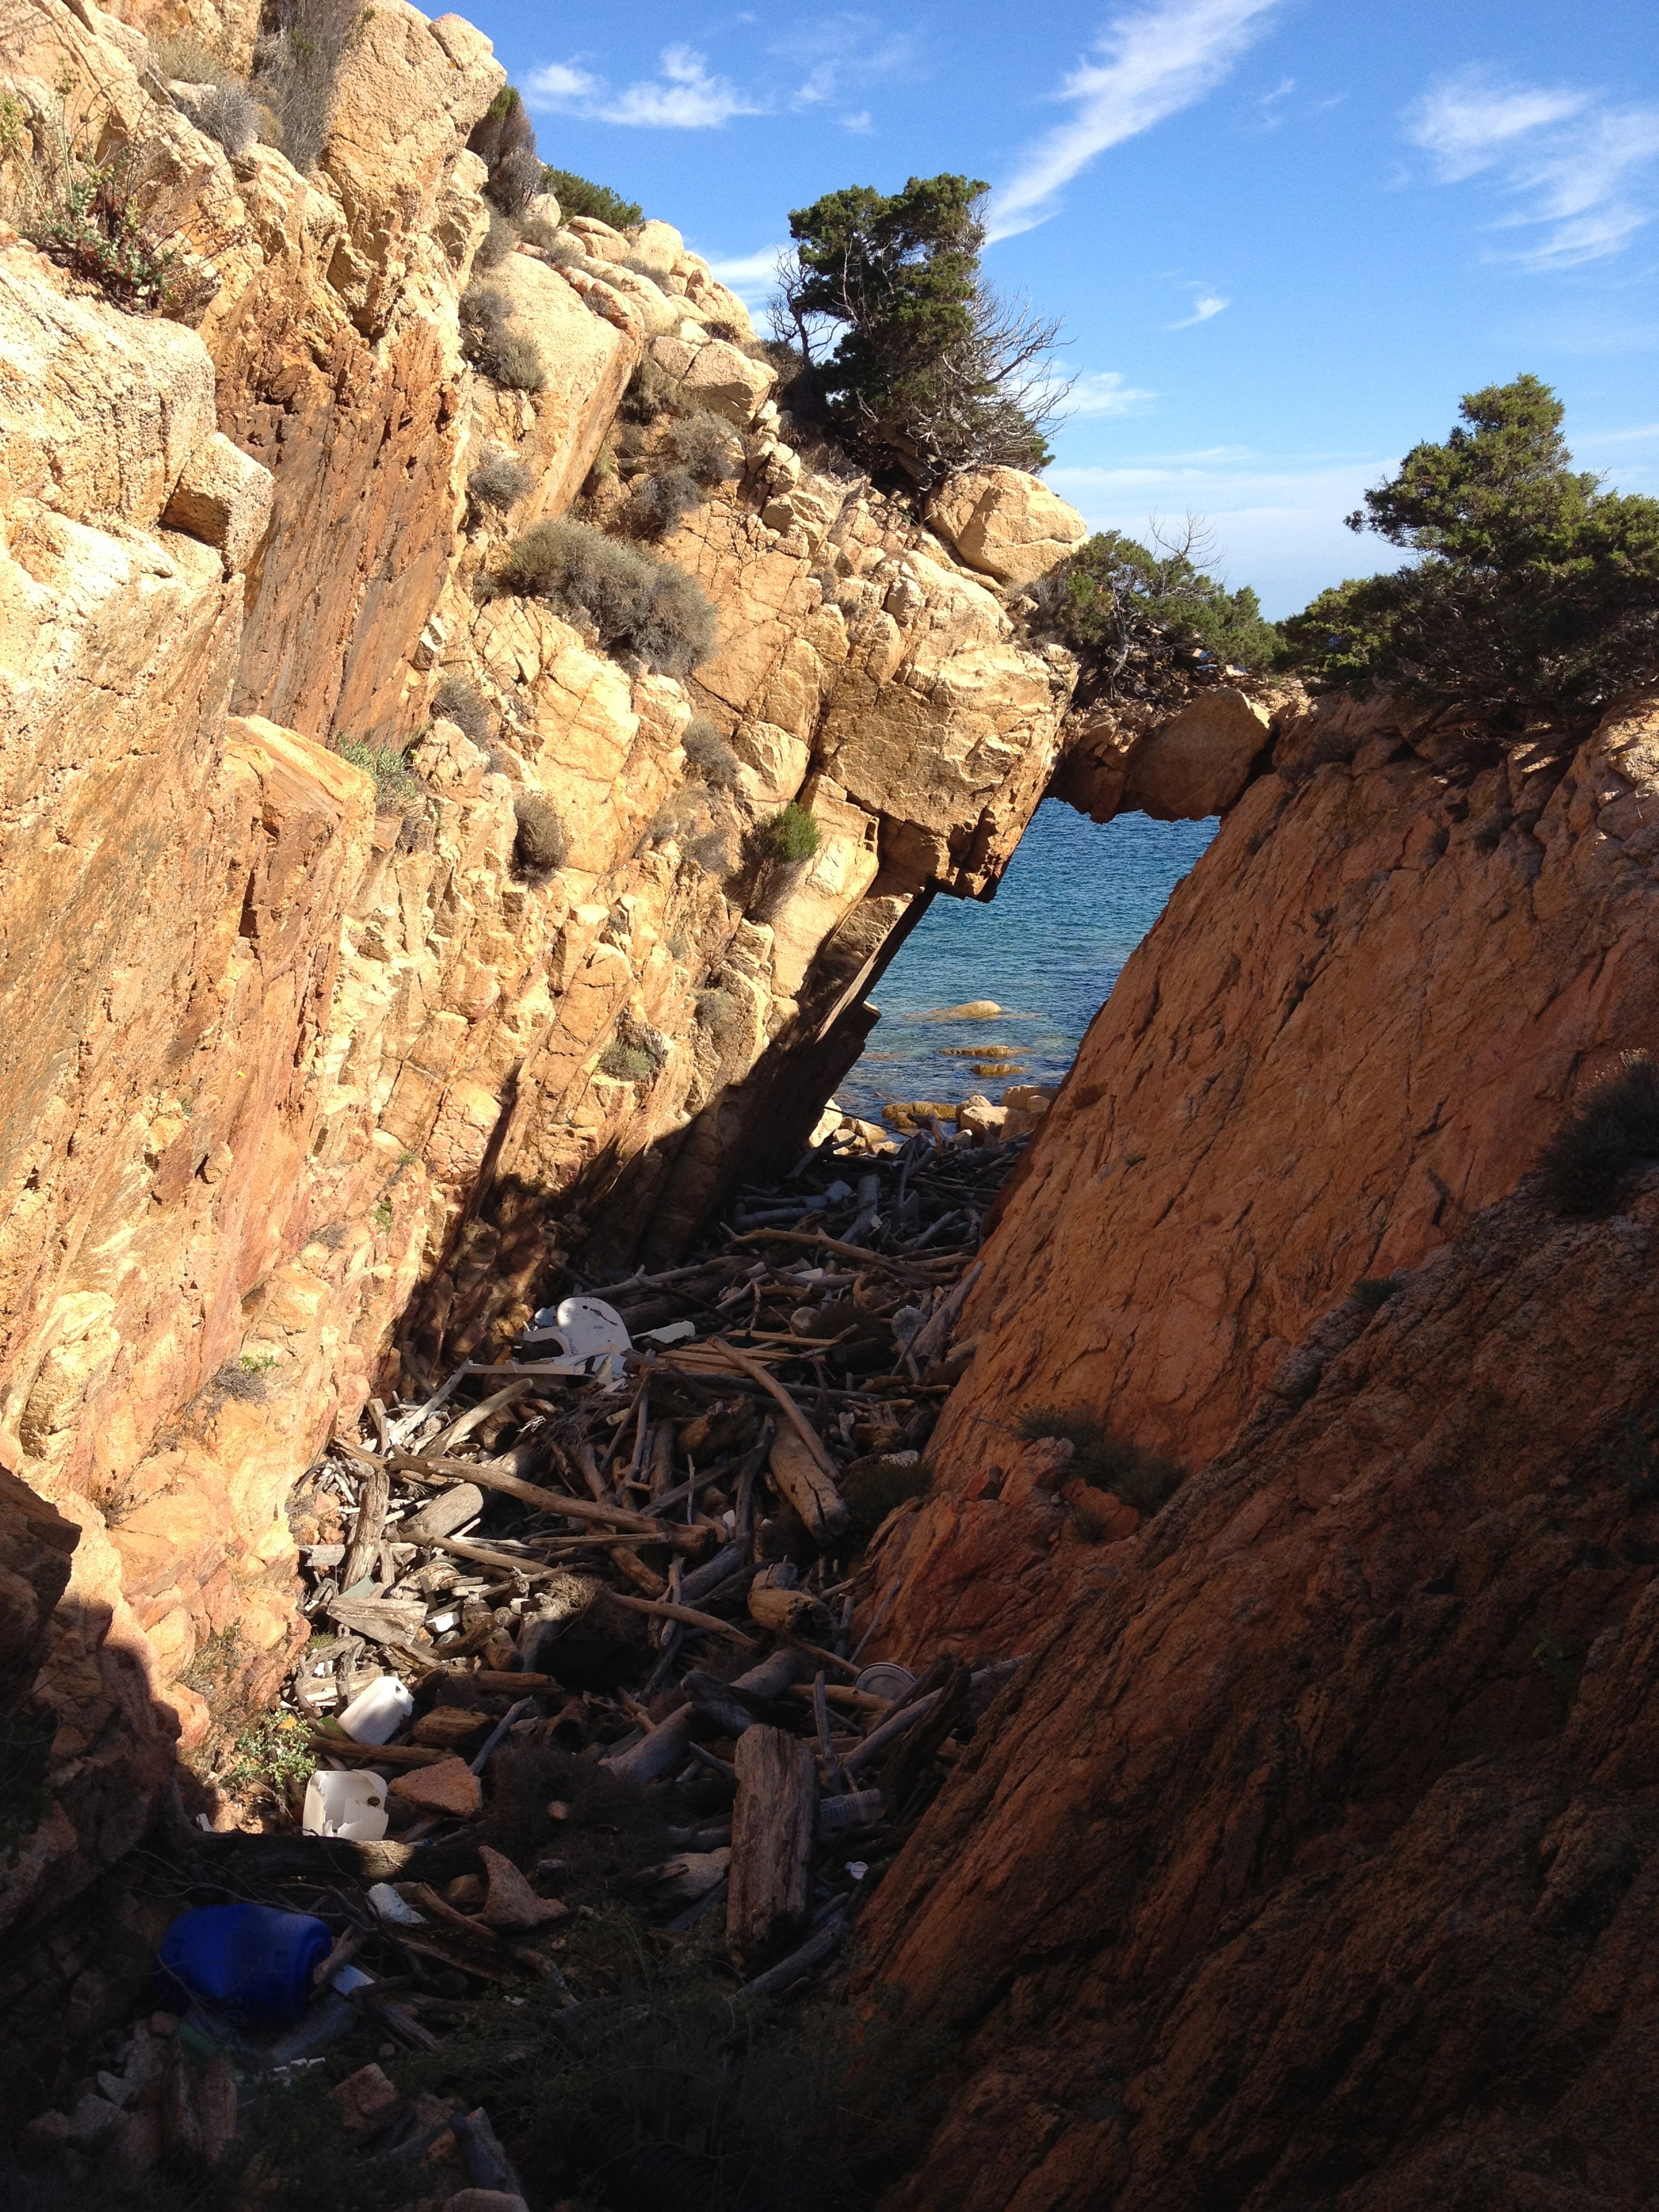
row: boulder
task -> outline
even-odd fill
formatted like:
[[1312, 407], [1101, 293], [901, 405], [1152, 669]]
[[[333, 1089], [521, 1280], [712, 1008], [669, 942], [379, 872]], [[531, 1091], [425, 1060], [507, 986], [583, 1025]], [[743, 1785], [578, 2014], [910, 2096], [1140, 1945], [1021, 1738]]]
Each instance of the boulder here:
[[228, 575], [246, 570], [270, 527], [275, 483], [269, 471], [244, 453], [221, 433], [215, 432], [186, 462], [161, 517], [162, 527], [179, 530], [220, 550]]
[[1014, 468], [1002, 467], [960, 476], [945, 485], [928, 505], [928, 524], [967, 564], [1012, 586], [1030, 584], [1079, 548], [1089, 533], [1083, 516], [1033, 476]]
[[777, 381], [776, 372], [768, 364], [754, 360], [735, 345], [713, 337], [701, 343], [682, 337], [661, 336], [651, 339], [650, 353], [665, 371], [682, 384], [688, 401], [745, 428], [770, 395]]
[[1243, 793], [1252, 766], [1268, 740], [1268, 711], [1234, 687], [1220, 687], [1201, 693], [1135, 746], [1130, 756], [1121, 803], [1124, 811], [1139, 811], [1158, 820], [1202, 819], [1224, 812]]

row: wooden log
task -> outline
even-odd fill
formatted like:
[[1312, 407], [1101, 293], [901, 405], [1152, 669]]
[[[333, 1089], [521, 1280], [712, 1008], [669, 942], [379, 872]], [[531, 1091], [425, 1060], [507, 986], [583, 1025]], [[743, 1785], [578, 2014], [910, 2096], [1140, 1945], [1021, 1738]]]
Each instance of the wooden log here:
[[749, 1588], [746, 1601], [750, 1616], [761, 1626], [779, 1636], [818, 1637], [831, 1632], [832, 1626], [826, 1608], [809, 1594], [793, 1587], [792, 1582], [780, 1576], [776, 1568], [768, 1568], [758, 1574]]
[[777, 1401], [818, 1468], [834, 1485], [836, 1468], [820, 1437], [788, 1392], [751, 1355], [727, 1344], [708, 1347], [721, 1359], [733, 1363]]
[[820, 1457], [805, 1449], [796, 1428], [781, 1428], [772, 1444], [769, 1466], [779, 1489], [817, 1540], [828, 1545], [850, 1526], [851, 1514], [830, 1472], [825, 1470]]
[[662, 1601], [633, 1596], [612, 1591], [606, 1594], [612, 1602], [624, 1607], [716, 1633], [748, 1648], [753, 1640], [728, 1622], [692, 1608]]
[[732, 1820], [732, 1856], [726, 1910], [726, 1932], [738, 1959], [746, 1967], [761, 1960], [779, 1942], [796, 1936], [805, 1924], [810, 1905], [810, 1862], [814, 1841], [816, 1796], [813, 1755], [809, 1746], [783, 1731], [757, 1723], [738, 1737], [734, 1761], [738, 1786]]
[[[698, 1717], [697, 1708], [690, 1703], [672, 1713], [644, 1738], [601, 1761], [605, 1771], [638, 1787], [654, 1780], [684, 1761], [691, 1746], [692, 1732]], [[763, 1698], [781, 1695], [794, 1680], [799, 1663], [796, 1653], [787, 1650], [775, 1653], [740, 1675], [732, 1686]]]
[[390, 1474], [383, 1464], [371, 1464], [364, 1473], [355, 1527], [339, 1571], [338, 1587], [343, 1595], [374, 1570], [390, 1500]]

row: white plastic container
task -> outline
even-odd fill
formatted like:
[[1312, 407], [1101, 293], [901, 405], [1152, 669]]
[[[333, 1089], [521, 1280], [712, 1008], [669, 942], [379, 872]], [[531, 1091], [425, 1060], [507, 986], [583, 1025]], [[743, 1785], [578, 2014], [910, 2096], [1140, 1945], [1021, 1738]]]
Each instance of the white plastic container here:
[[313, 1773], [307, 1785], [302, 1815], [302, 1830], [308, 1834], [369, 1843], [385, 1838], [389, 1825], [385, 1781], [374, 1772], [318, 1771]]
[[339, 1717], [339, 1725], [346, 1735], [362, 1743], [384, 1744], [411, 1717], [415, 1705], [410, 1692], [398, 1677], [383, 1674], [354, 1698]]

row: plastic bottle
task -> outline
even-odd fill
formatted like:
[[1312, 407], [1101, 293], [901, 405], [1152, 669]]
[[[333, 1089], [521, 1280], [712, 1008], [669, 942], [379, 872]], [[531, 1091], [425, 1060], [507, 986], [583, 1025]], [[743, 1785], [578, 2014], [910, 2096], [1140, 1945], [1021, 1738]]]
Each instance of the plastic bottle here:
[[347, 1735], [362, 1743], [383, 1744], [413, 1715], [414, 1698], [404, 1683], [393, 1675], [381, 1674], [353, 1698], [339, 1717], [339, 1726]]
[[320, 1918], [252, 1904], [205, 1906], [185, 1912], [172, 1923], [162, 1939], [159, 1954], [161, 1969], [192, 1996], [222, 2008], [232, 2018], [247, 2023], [280, 2023], [296, 2018], [313, 1997], [313, 1973], [332, 1948], [330, 1929]]

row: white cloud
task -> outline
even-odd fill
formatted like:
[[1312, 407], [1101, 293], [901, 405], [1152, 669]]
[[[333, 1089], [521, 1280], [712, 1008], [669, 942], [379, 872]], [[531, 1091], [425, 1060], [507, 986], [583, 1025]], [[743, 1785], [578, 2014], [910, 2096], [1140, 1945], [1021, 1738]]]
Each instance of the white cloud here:
[[890, 75], [910, 63], [915, 44], [908, 34], [886, 34], [876, 19], [856, 12], [841, 11], [818, 20], [771, 43], [767, 51], [806, 72], [789, 100], [792, 106], [803, 109], [836, 100], [849, 83]]
[[573, 114], [584, 119], [627, 126], [681, 129], [719, 128], [734, 116], [763, 113], [767, 107], [727, 80], [708, 73], [705, 57], [682, 43], [664, 47], [659, 56], [659, 77], [637, 81], [614, 94], [602, 79], [573, 64], [547, 64], [530, 71], [525, 85], [527, 105], [540, 111]]
[[1078, 376], [1060, 403], [1061, 416], [1067, 420], [1076, 417], [1119, 417], [1142, 412], [1156, 394], [1127, 386], [1122, 374], [1116, 372], [1086, 372]]
[[1406, 117], [1408, 138], [1432, 157], [1439, 181], [1454, 184], [1486, 177], [1512, 202], [1495, 228], [1532, 232], [1528, 244], [1498, 256], [1537, 271], [1565, 268], [1611, 258], [1652, 219], [1659, 203], [1659, 106], [1613, 106], [1601, 95], [1566, 88], [1528, 87], [1475, 66], [1434, 84]]
[[1163, 327], [1173, 331], [1189, 328], [1210, 320], [1225, 310], [1231, 303], [1226, 297], [1193, 288], [1199, 292], [1193, 303], [1193, 312], [1184, 319]]
[[872, 119], [869, 111], [866, 110], [851, 114], [843, 115], [840, 119], [842, 129], [859, 135], [869, 135], [873, 130]]
[[990, 211], [989, 234], [994, 239], [1010, 237], [1036, 226], [1054, 214], [1055, 195], [1100, 153], [1145, 131], [1200, 99], [1220, 82], [1236, 59], [1264, 32], [1278, 0], [1169, 0], [1146, 12], [1115, 18], [1095, 46], [1099, 58], [1085, 60], [1066, 79], [1055, 98], [1075, 107], [1074, 117], [1031, 147], [1012, 179], [995, 193]]

